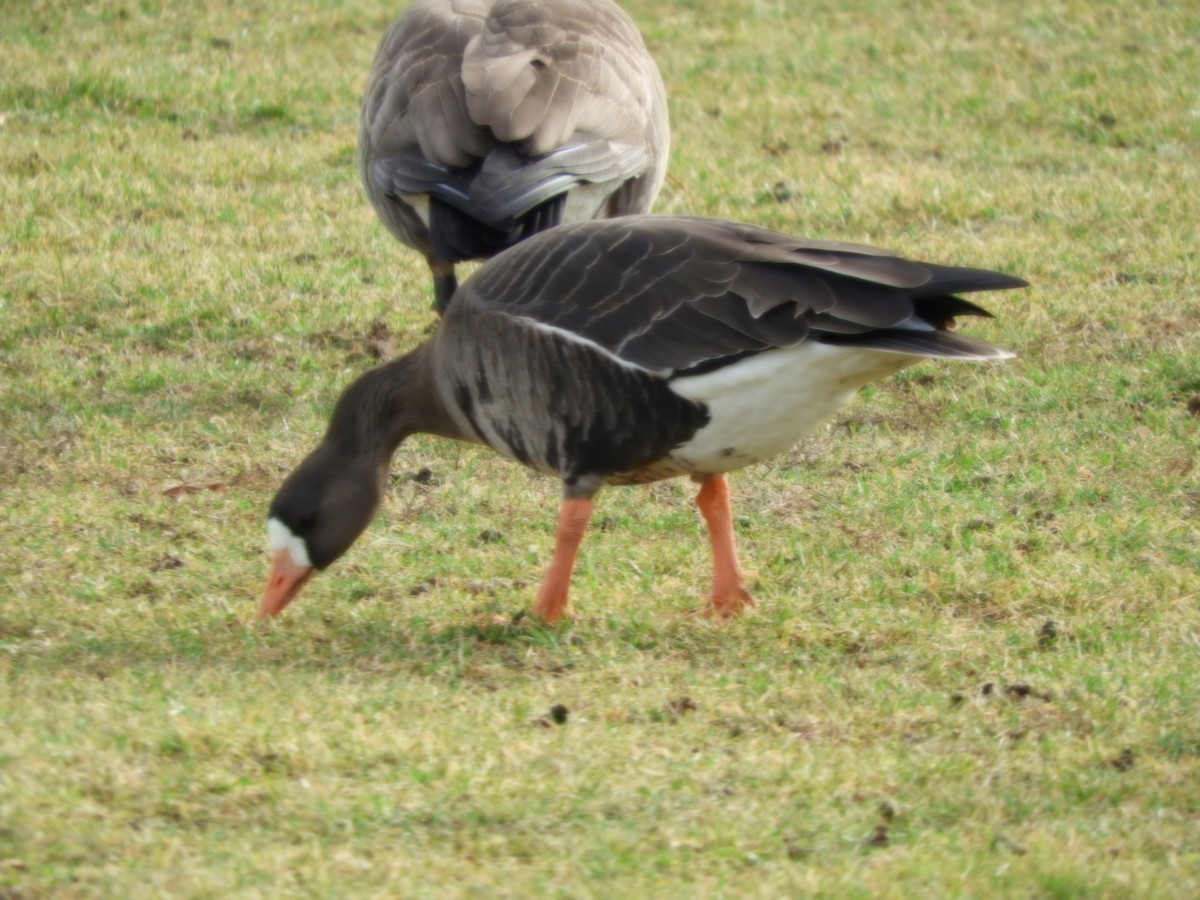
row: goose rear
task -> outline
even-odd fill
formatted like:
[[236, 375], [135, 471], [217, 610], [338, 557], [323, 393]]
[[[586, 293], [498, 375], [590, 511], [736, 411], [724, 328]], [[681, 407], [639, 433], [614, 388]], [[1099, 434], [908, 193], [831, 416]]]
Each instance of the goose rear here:
[[550, 623], [565, 615], [573, 563], [600, 488], [688, 476], [701, 485], [696, 501], [709, 530], [715, 566], [706, 614], [729, 618], [755, 603], [745, 588], [735, 548], [727, 473], [783, 452], [852, 399], [861, 386], [927, 358], [1000, 361], [1013, 354], [951, 330], [957, 316], [989, 316], [985, 310], [957, 294], [1023, 287], [1024, 280], [997, 272], [914, 262], [872, 247], [799, 238], [748, 225], [709, 219], [643, 216], [561, 226], [523, 242], [486, 263], [458, 290], [434, 337], [411, 353], [360, 376], [339, 399], [322, 442], [286, 480], [269, 507], [269, 536], [275, 559], [259, 617], [277, 615], [315, 571], [325, 568], [349, 548], [378, 509], [390, 459], [404, 438], [419, 431], [487, 445], [507, 457], [559, 479], [564, 487], [554, 554], [533, 606], [535, 615]]
[[417, 0], [390, 28], [378, 48], [362, 105], [359, 139], [361, 175], [368, 196], [379, 217], [397, 239], [425, 255], [434, 280], [435, 307], [441, 313], [456, 289], [455, 263], [490, 257], [519, 241], [561, 223], [648, 212], [665, 178], [669, 140], [666, 94], [660, 74], [632, 20], [610, 0]]

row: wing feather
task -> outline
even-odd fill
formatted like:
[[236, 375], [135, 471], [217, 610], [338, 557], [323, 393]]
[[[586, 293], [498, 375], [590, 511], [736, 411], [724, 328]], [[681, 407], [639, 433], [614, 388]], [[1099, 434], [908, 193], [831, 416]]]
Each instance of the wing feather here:
[[1005, 352], [943, 329], [940, 321], [955, 315], [988, 315], [981, 307], [944, 292], [1001, 289], [1025, 284], [1018, 278], [984, 270], [934, 266], [903, 259], [873, 247], [806, 240], [749, 226], [700, 218], [641, 216], [563, 226], [524, 242], [484, 266], [459, 292], [464, 303], [562, 328], [598, 345], [625, 361], [653, 371], [688, 370], [772, 348], [792, 346], [809, 339], [929, 356], [1004, 357]]

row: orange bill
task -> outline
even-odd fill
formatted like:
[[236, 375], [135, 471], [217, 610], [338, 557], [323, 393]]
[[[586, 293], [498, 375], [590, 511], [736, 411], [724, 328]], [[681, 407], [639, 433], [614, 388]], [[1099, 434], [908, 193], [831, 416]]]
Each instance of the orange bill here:
[[257, 617], [261, 620], [279, 615], [288, 604], [297, 596], [304, 585], [315, 573], [315, 568], [300, 565], [294, 562], [286, 548], [274, 551], [268, 583], [261, 600]]

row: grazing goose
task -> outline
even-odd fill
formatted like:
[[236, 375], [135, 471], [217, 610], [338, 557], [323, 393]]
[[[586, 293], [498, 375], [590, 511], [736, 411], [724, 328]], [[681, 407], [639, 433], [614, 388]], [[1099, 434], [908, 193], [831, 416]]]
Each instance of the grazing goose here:
[[435, 336], [412, 352], [361, 375], [339, 398], [323, 441], [284, 482], [270, 506], [268, 531], [274, 562], [258, 616], [275, 616], [292, 600], [309, 577], [343, 555], [369, 523], [379, 506], [391, 457], [405, 438], [419, 432], [486, 444], [504, 455], [562, 480], [564, 492], [552, 562], [538, 592], [534, 614], [550, 623], [564, 615], [573, 564], [598, 490], [605, 485], [629, 485], [686, 475], [701, 484], [696, 501], [710, 532], [715, 569], [707, 614], [728, 618], [754, 603], [744, 586], [734, 544], [727, 473], [782, 452], [851, 400], [859, 388], [927, 357], [998, 361], [1012, 354], [949, 330], [956, 315], [990, 315], [957, 293], [1022, 287], [1026, 281], [996, 272], [916, 263], [870, 247], [798, 238], [747, 225], [709, 219], [641, 216], [572, 224], [532, 237], [483, 265], [457, 292]]
[[418, 0], [392, 25], [378, 48], [362, 107], [359, 141], [361, 174], [367, 194], [381, 220], [399, 240], [424, 254], [434, 278], [435, 308], [441, 313], [456, 289], [454, 263], [489, 257], [531, 235], [562, 223], [648, 212], [665, 178], [669, 138], [665, 88], [635, 24], [610, 0]]

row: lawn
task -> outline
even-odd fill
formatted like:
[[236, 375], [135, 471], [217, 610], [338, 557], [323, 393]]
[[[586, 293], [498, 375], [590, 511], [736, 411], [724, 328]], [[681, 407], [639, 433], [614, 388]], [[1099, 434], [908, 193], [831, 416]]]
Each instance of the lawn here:
[[669, 85], [673, 132], [671, 175], [657, 209], [746, 220], [810, 236], [875, 243], [924, 260], [992, 267], [1027, 277], [1033, 287], [984, 298], [997, 317], [966, 328], [1020, 357], [1003, 365], [922, 364], [879, 385], [790, 454], [732, 476], [739, 540], [759, 610], [725, 627], [689, 616], [707, 597], [708, 545], [686, 481], [604, 491], [576, 573], [572, 622], [544, 629], [523, 618], [550, 552], [560, 486], [480, 448], [417, 437], [396, 455], [387, 504], [364, 538], [271, 626], [252, 622], [266, 574], [265, 508], [281, 479], [316, 442], [339, 390], [367, 366], [420, 342], [434, 324], [426, 263], [386, 234], [360, 191], [355, 154], [358, 105], [376, 43], [400, 6], [372, 1], [0, 2], [0, 897], [561, 897], [912, 896], [1192, 897], [1200, 895], [1200, 154], [1200, 6], [1191, 3], [820, 0], [627, 0]]

